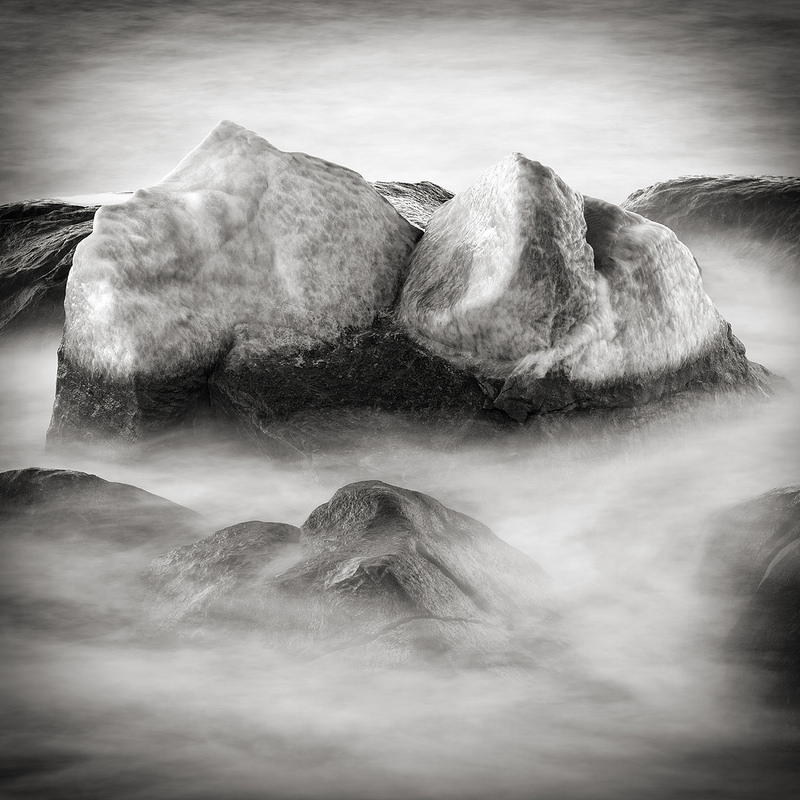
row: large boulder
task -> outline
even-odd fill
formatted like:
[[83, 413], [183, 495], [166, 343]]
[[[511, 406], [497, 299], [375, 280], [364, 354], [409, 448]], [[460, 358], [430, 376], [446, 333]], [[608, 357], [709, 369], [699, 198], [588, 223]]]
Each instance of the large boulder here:
[[0, 583], [0, 610], [6, 623], [49, 630], [60, 635], [94, 635], [119, 629], [136, 621], [131, 598], [137, 584], [136, 575], [154, 556], [166, 548], [193, 541], [207, 529], [197, 513], [131, 485], [111, 482], [87, 473], [57, 469], [27, 468], [0, 473], [0, 562], [3, 574]]
[[685, 176], [654, 184], [633, 193], [624, 201], [623, 208], [643, 215], [670, 227], [691, 246], [701, 246], [708, 240], [714, 246], [732, 247], [755, 261], [795, 277], [800, 277], [800, 235], [800, 178], [790, 177], [722, 175], [718, 176]]
[[758, 667], [768, 679], [766, 685], [767, 696], [776, 704], [795, 707], [800, 705], [800, 485], [775, 490], [728, 510], [717, 519], [706, 557], [705, 578], [711, 581], [715, 590], [738, 600], [738, 615], [734, 626], [727, 639], [727, 645], [732, 655]]
[[300, 530], [273, 523], [249, 522], [220, 531], [205, 540], [164, 555], [153, 562], [146, 575], [153, 592], [150, 620], [162, 630], [202, 631], [221, 621], [228, 632], [232, 624], [246, 624], [267, 634], [274, 644], [317, 656], [342, 651], [385, 662], [400, 662], [420, 656], [441, 656], [482, 663], [536, 660], [549, 616], [545, 575], [534, 562], [502, 541], [480, 522], [447, 508], [429, 496], [374, 480], [347, 485], [311, 514]]
[[187, 417], [207, 395], [207, 379], [223, 355], [256, 339], [261, 353], [297, 354], [336, 340], [343, 330], [368, 328], [376, 314], [394, 302], [410, 250], [420, 233], [355, 172], [310, 156], [279, 151], [263, 139], [231, 122], [221, 124], [157, 186], [137, 192], [124, 204], [99, 208], [92, 233], [77, 249], [66, 292], [66, 322], [60, 351], [56, 402], [50, 434], [55, 439], [88, 434], [133, 440]]
[[62, 323], [64, 318], [63, 302], [65, 286], [77, 244], [91, 233], [96, 206], [84, 206], [50, 200], [35, 200], [0, 206], [0, 332], [12, 323], [51, 322]]
[[743, 348], [705, 294], [695, 259], [669, 229], [613, 205], [578, 195], [549, 169], [518, 154], [508, 157], [456, 198], [433, 184], [377, 183], [374, 188], [350, 170], [301, 154], [285, 153], [233, 123], [223, 123], [158, 186], [135, 193], [126, 203], [98, 210], [93, 233], [79, 245], [67, 287], [66, 316], [49, 440], [82, 438], [136, 441], [203, 419], [229, 420], [276, 455], [325, 447], [325, 429], [371, 430], [383, 414], [480, 430], [555, 412], [636, 407], [683, 393], [746, 389], [761, 397], [770, 390], [769, 374], [746, 359]]
[[413, 257], [401, 299], [400, 315], [416, 340], [445, 359], [493, 382], [498, 390], [493, 405], [521, 422], [531, 414], [586, 408], [615, 408], [651, 402], [681, 391], [749, 388], [757, 392], [769, 390], [768, 373], [745, 359], [744, 350], [703, 290], [700, 271], [693, 256], [670, 229], [606, 202], [576, 195], [550, 170], [517, 154], [488, 171], [479, 182], [434, 213]]

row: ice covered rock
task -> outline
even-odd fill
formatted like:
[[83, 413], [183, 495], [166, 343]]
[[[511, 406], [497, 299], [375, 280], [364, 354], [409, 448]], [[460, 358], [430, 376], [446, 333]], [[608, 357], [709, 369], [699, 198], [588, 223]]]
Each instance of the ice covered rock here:
[[368, 327], [378, 311], [389, 306], [395, 298], [407, 257], [420, 232], [408, 223], [355, 172], [305, 154], [281, 152], [254, 133], [224, 121], [158, 185], [137, 191], [125, 204], [101, 207], [95, 216], [93, 233], [77, 247], [66, 291], [66, 321], [60, 354], [57, 394], [50, 434], [54, 439], [93, 432], [131, 439], [180, 419], [205, 395], [207, 378], [220, 358], [240, 339], [258, 339], [261, 350], [298, 352], [336, 339], [343, 329]]
[[536, 644], [544, 635], [544, 624], [549, 615], [545, 575], [534, 562], [502, 541], [478, 521], [451, 510], [429, 496], [374, 480], [347, 485], [311, 514], [300, 530], [299, 543], [292, 527], [253, 522], [220, 531], [211, 538], [160, 557], [150, 567], [147, 578], [154, 592], [152, 618], [161, 628], [179, 625], [190, 629], [220, 620], [245, 621], [268, 634], [276, 643], [317, 655], [344, 650], [381, 661], [404, 661], [422, 654], [489, 662], [537, 658]]

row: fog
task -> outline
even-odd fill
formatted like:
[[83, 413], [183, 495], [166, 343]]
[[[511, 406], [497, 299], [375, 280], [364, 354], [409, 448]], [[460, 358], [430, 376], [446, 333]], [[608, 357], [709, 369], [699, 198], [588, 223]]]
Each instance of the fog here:
[[[467, 669], [444, 663], [383, 669], [349, 659], [292, 657], [253, 632], [151, 640], [141, 630], [143, 552], [96, 540], [60, 545], [42, 539], [7, 543], [1, 577], [14, 604], [60, 608], [51, 620], [9, 624], [2, 633], [3, 789], [8, 797], [143, 798], [453, 798], [790, 798], [798, 794], [797, 721], [759, 702], [760, 677], [726, 659], [722, 641], [736, 618], [737, 603], [703, 581], [702, 561], [715, 514], [730, 505], [799, 480], [797, 397], [788, 391], [769, 403], [709, 402], [636, 426], [590, 419], [481, 441], [383, 419], [383, 435], [283, 462], [223, 436], [165, 442], [143, 450], [46, 449], [60, 330], [50, 329], [0, 336], [0, 471], [30, 466], [70, 468], [129, 483], [201, 512], [205, 533], [252, 518], [298, 524], [348, 481], [378, 479], [421, 492], [476, 518], [540, 564], [549, 575], [558, 618], [536, 669]], [[750, 10], [749, 4], [695, 4], [689, 14], [673, 3], [575, 3], [570, 12], [550, 3], [405, 4], [401, 15], [384, 3], [231, 3], [228, 15], [209, 3], [80, 5], [68, 13], [11, 1], [2, 12], [13, 33], [5, 43], [2, 199], [131, 189], [157, 181], [222, 117], [244, 124], [284, 149], [306, 151], [354, 168], [372, 180], [432, 180], [457, 191], [513, 149], [550, 165], [578, 191], [618, 202], [639, 186], [690, 172], [796, 174], [797, 90], [788, 59], [797, 19], [791, 3]], [[798, 283], [709, 239], [696, 250], [707, 292], [755, 360], [800, 386]], [[88, 620], [113, 620], [100, 635]]]

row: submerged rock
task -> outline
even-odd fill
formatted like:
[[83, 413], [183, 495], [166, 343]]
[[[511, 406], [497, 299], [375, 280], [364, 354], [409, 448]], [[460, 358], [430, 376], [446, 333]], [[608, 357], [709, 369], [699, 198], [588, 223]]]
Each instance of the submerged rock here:
[[707, 571], [722, 590], [739, 598], [742, 607], [727, 643], [733, 654], [757, 666], [770, 676], [766, 693], [774, 703], [795, 707], [800, 705], [800, 485], [772, 491], [728, 511], [717, 521], [707, 554]]
[[197, 513], [134, 486], [106, 481], [94, 475], [70, 470], [28, 468], [0, 473], [0, 563], [2, 567], [0, 610], [4, 619], [13, 626], [41, 628], [64, 635], [94, 635], [116, 630], [133, 623], [131, 597], [137, 573], [159, 552], [197, 538], [206, 529]]
[[127, 203], [98, 209], [92, 234], [78, 247], [66, 291], [66, 322], [60, 351], [57, 394], [50, 436], [57, 439], [88, 433], [133, 440], [186, 417], [205, 396], [207, 379], [222, 356], [243, 341], [257, 340], [261, 351], [297, 354], [336, 339], [344, 328], [368, 328], [377, 312], [393, 303], [409, 251], [420, 234], [355, 172], [303, 154], [283, 152], [242, 127], [226, 122], [221, 124], [157, 186], [136, 192]]
[[96, 208], [49, 200], [36, 200], [0, 206], [0, 332], [13, 322], [17, 324], [32, 322], [64, 322], [63, 302], [65, 285], [77, 244], [90, 234]]
[[161, 629], [179, 625], [192, 632], [218, 621], [243, 622], [266, 633], [274, 643], [318, 656], [345, 649], [378, 661], [401, 662], [425, 654], [489, 663], [535, 659], [549, 613], [543, 572], [532, 560], [503, 542], [478, 521], [449, 509], [426, 495], [375, 481], [347, 485], [311, 514], [299, 531], [290, 526], [252, 522], [228, 528], [203, 541], [162, 556], [151, 564], [147, 577], [154, 593], [151, 618]]
[[800, 278], [800, 178], [790, 177], [724, 175], [720, 176], [686, 176], [655, 184], [632, 193], [623, 203], [623, 207], [668, 226], [693, 247], [710, 238], [714, 245], [723, 244], [741, 251], [756, 261]]

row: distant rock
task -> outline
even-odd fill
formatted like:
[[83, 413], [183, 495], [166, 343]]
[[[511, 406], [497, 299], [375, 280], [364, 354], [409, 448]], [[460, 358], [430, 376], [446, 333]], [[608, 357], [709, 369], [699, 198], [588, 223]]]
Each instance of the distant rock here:
[[779, 705], [800, 706], [800, 485], [772, 491], [729, 510], [716, 521], [714, 534], [706, 555], [706, 573], [720, 591], [738, 596], [743, 605], [735, 626], [728, 638], [728, 645], [733, 654], [764, 670], [770, 677], [767, 688], [770, 699]]
[[36, 200], [0, 206], [0, 332], [13, 323], [44, 322], [62, 323], [64, 318], [63, 302], [65, 285], [72, 262], [73, 252], [78, 243], [92, 232], [92, 221], [97, 207], [74, 205], [53, 200]]
[[61, 635], [94, 635], [119, 629], [135, 621], [131, 618], [131, 598], [138, 572], [159, 552], [197, 538], [206, 528], [197, 513], [133, 486], [106, 481], [94, 475], [68, 470], [29, 468], [0, 473], [0, 561], [3, 573], [0, 589], [0, 614], [9, 625], [46, 629]]
[[219, 360], [239, 347], [257, 342], [259, 353], [282, 353], [292, 359], [319, 345], [334, 342], [344, 329], [367, 329], [378, 312], [389, 307], [397, 295], [408, 255], [420, 232], [408, 223], [354, 171], [300, 153], [284, 153], [239, 125], [223, 122], [157, 186], [136, 192], [126, 204], [100, 207], [91, 236], [79, 245], [65, 296], [66, 321], [59, 359], [57, 394], [50, 434], [52, 440], [78, 436], [116, 437], [133, 440], [184, 419], [207, 395], [207, 380]]
[[392, 182], [372, 182], [373, 187], [392, 204], [399, 213], [411, 223], [422, 230], [426, 228], [432, 214], [443, 204], [454, 197], [452, 193], [433, 183], [426, 181], [416, 183]]
[[0, 516], [5, 536], [13, 526], [19, 536], [26, 530], [29, 534], [55, 540], [68, 531], [70, 537], [101, 539], [132, 547], [139, 547], [153, 541], [160, 547], [166, 541], [184, 539], [196, 532], [200, 517], [194, 512], [135, 486], [107, 481], [95, 475], [71, 470], [32, 467], [0, 473]]
[[798, 279], [800, 272], [800, 178], [788, 177], [722, 175], [718, 176], [686, 176], [655, 184], [632, 193], [623, 203], [623, 207], [666, 225], [692, 247], [708, 239], [740, 250], [756, 262], [785, 271]]
[[545, 575], [533, 561], [500, 540], [478, 521], [445, 507], [431, 497], [377, 481], [367, 481], [342, 487], [329, 502], [314, 510], [299, 532], [289, 526], [252, 522], [226, 529], [203, 541], [168, 554], [153, 562], [147, 576], [154, 593], [151, 617], [161, 629], [181, 626], [189, 633], [219, 621], [246, 622], [268, 635], [273, 643], [318, 656], [342, 651], [382, 663], [396, 663], [419, 657], [447, 658], [482, 664], [534, 662], [545, 635], [545, 623], [549, 616]]

